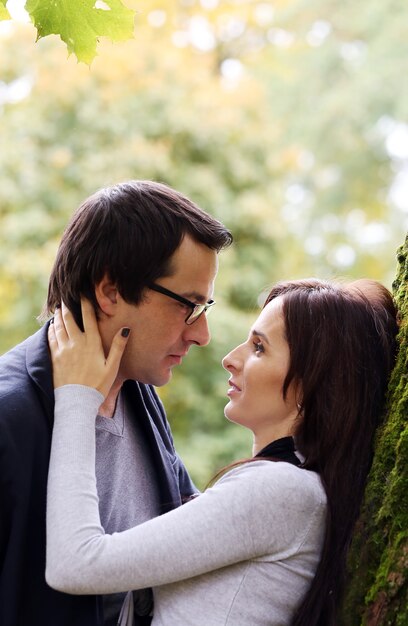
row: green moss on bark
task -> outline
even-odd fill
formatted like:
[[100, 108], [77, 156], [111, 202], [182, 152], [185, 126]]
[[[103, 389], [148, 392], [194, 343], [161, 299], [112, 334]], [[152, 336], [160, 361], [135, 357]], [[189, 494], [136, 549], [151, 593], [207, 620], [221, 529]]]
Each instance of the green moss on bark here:
[[362, 513], [356, 529], [350, 556], [348, 589], [341, 623], [345, 626], [408, 626], [408, 418], [408, 253], [408, 238], [398, 251], [398, 268], [393, 290], [401, 320], [399, 336], [400, 349], [397, 362], [390, 380], [385, 421], [377, 436], [374, 460], [367, 487]]

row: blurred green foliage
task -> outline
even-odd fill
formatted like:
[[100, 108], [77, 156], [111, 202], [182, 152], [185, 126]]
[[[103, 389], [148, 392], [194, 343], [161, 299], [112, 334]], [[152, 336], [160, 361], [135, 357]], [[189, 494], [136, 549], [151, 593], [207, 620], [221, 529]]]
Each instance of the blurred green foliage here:
[[67, 2], [55, 2], [55, 0], [26, 0], [25, 7], [37, 29], [37, 39], [52, 34], [58, 34], [66, 44], [69, 53], [74, 53], [79, 61], [91, 63], [96, 54], [96, 48], [98, 41], [101, 36], [109, 37], [112, 41], [123, 41], [133, 36], [134, 13], [123, 5], [121, 0], [71, 0]]
[[172, 3], [148, 0], [142, 4], [129, 0], [126, 5], [137, 10], [135, 39], [118, 44], [102, 42], [91, 68], [76, 62], [56, 36], [36, 41], [34, 26], [13, 21], [0, 23], [0, 353], [39, 328], [36, 319], [46, 295], [48, 276], [61, 233], [70, 215], [80, 202], [99, 187], [131, 178], [155, 179], [179, 189], [227, 224], [235, 235], [236, 246], [222, 254], [216, 293], [217, 306], [209, 319], [214, 339], [208, 347], [194, 351], [161, 392], [174, 430], [177, 446], [200, 486], [223, 464], [252, 452], [249, 433], [222, 418], [228, 375], [219, 367], [222, 356], [245, 337], [259, 307], [258, 298], [276, 279], [306, 276], [371, 276], [390, 286], [395, 272], [395, 249], [403, 241], [408, 222], [408, 92], [408, 40], [405, 33], [408, 5], [390, 0], [353, 3], [349, 0], [278, 0], [274, 4], [252, 0], [179, 0]]

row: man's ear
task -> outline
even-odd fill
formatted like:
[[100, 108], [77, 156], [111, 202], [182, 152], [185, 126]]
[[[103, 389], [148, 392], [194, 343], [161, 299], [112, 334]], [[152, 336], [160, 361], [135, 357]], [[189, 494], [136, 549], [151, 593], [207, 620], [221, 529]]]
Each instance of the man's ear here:
[[101, 311], [109, 317], [115, 315], [118, 302], [119, 293], [115, 283], [114, 285], [106, 273], [103, 278], [95, 287], [95, 296]]

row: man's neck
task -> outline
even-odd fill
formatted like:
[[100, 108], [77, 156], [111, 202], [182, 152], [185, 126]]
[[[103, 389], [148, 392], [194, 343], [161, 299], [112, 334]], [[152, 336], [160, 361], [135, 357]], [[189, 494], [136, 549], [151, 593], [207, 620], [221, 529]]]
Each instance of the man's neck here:
[[118, 396], [124, 381], [120, 378], [116, 379], [104, 401], [99, 408], [98, 413], [100, 416], [110, 418], [114, 416]]

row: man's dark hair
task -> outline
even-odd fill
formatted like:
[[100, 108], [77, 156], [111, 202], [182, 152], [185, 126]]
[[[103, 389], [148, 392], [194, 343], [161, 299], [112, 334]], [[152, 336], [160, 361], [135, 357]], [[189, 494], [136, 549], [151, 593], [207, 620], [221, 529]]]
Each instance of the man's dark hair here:
[[172, 274], [171, 258], [186, 234], [194, 240], [218, 252], [232, 243], [232, 235], [220, 222], [205, 212], [182, 194], [163, 184], [149, 181], [130, 181], [102, 189], [85, 200], [74, 214], [63, 235], [49, 281], [48, 296], [41, 317], [46, 318], [64, 301], [80, 324], [80, 299], [82, 295], [90, 300], [98, 311], [94, 288], [106, 274], [117, 287], [124, 300], [129, 303], [138, 304], [141, 300], [144, 288], [159, 278]]

